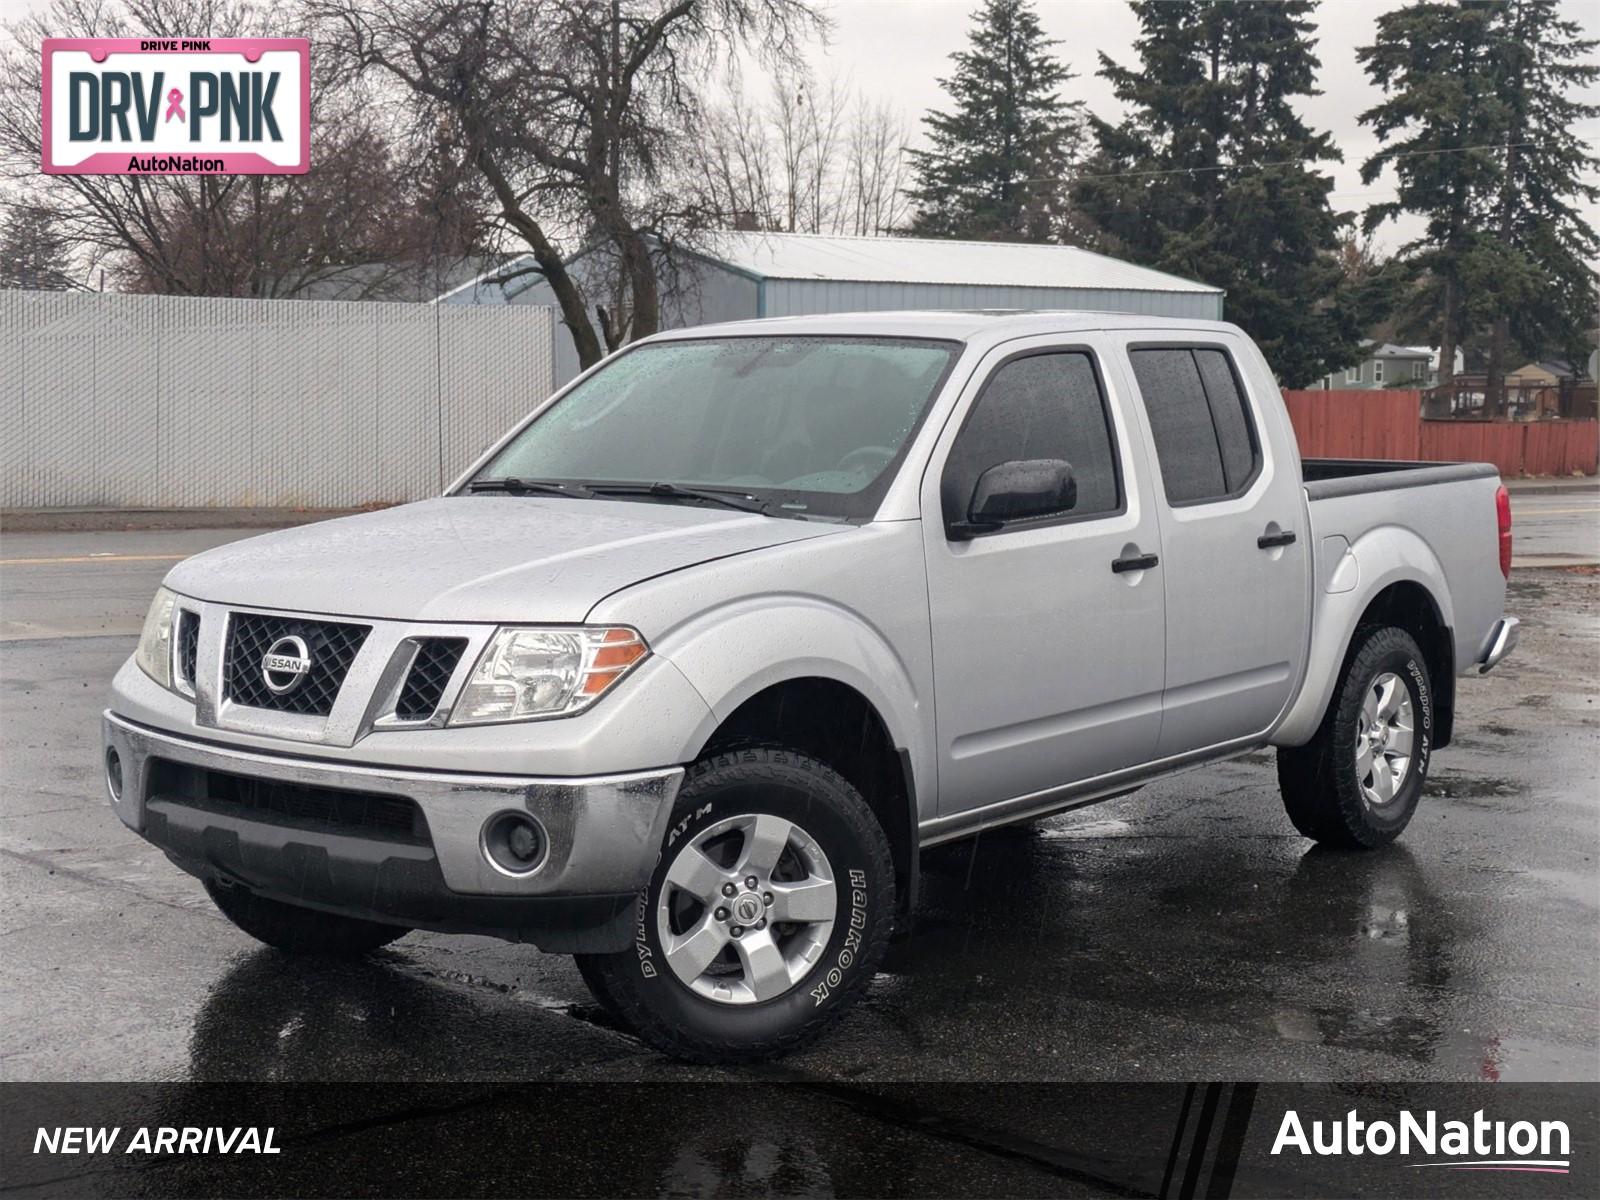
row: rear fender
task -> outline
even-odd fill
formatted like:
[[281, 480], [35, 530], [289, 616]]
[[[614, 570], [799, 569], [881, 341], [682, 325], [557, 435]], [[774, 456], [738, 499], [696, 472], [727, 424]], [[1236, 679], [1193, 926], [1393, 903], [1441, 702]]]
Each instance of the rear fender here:
[[[1337, 684], [1359, 621], [1376, 597], [1395, 583], [1414, 583], [1428, 592], [1447, 631], [1456, 628], [1443, 568], [1427, 543], [1412, 530], [1388, 524], [1370, 530], [1349, 547], [1346, 555], [1353, 559], [1358, 582], [1350, 590], [1332, 593], [1322, 589], [1315, 598], [1307, 673], [1300, 692], [1269, 740], [1276, 746], [1300, 746], [1315, 736]], [[1318, 579], [1348, 581], [1351, 566], [1347, 562], [1340, 571], [1318, 569]], [[1453, 686], [1453, 679], [1434, 681], [1441, 691]]]

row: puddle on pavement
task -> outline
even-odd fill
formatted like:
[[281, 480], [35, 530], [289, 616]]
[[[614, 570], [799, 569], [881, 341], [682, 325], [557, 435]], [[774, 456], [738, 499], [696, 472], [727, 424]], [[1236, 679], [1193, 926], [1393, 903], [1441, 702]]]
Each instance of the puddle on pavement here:
[[1366, 918], [1360, 925], [1360, 935], [1369, 941], [1381, 941], [1402, 942], [1409, 936], [1410, 914], [1405, 908], [1392, 908], [1379, 905], [1371, 905]]
[[1485, 1039], [1485, 1052], [1480, 1074], [1482, 1078], [1498, 1082], [1592, 1081], [1594, 1068], [1593, 1051], [1574, 1051], [1573, 1047], [1542, 1042], [1526, 1038], [1493, 1035]]
[[1066, 823], [1037, 828], [1036, 836], [1046, 840], [1063, 839], [1102, 839], [1127, 835], [1132, 829], [1131, 823], [1125, 820], [1111, 818]]
[[1594, 695], [1573, 692], [1560, 694], [1553, 697], [1552, 702], [1555, 706], [1567, 711], [1585, 713], [1593, 718], [1596, 711], [1596, 700]]
[[1465, 777], [1453, 774], [1431, 776], [1423, 787], [1425, 795], [1442, 799], [1461, 800], [1484, 799], [1519, 796], [1526, 793], [1526, 788], [1509, 780], [1485, 777]]

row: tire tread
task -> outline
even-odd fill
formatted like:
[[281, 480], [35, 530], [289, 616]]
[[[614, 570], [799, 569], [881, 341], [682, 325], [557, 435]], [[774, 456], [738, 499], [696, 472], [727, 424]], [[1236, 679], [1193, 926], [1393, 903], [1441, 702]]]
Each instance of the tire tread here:
[[[1368, 624], [1357, 628], [1328, 708], [1314, 737], [1305, 746], [1280, 748], [1276, 757], [1280, 791], [1290, 823], [1304, 836], [1325, 845], [1354, 849], [1373, 849], [1393, 841], [1405, 827], [1405, 821], [1392, 828], [1378, 828], [1367, 815], [1353, 771], [1339, 768], [1335, 753], [1344, 723], [1353, 720], [1352, 704], [1359, 703], [1360, 693], [1382, 659], [1398, 651], [1412, 658], [1426, 674], [1426, 659], [1410, 634], [1398, 627]], [[1413, 767], [1420, 774], [1416, 784], [1419, 793], [1426, 771], [1425, 764]], [[1419, 722], [1418, 738], [1427, 737]]]
[[[891, 918], [868, 921], [856, 959], [859, 968], [850, 972], [827, 1004], [812, 1009], [804, 1020], [758, 1043], [691, 1033], [660, 1016], [634, 984], [635, 956], [631, 951], [618, 954], [577, 956], [578, 970], [603, 1007], [655, 1048], [684, 1061], [712, 1065], [760, 1061], [789, 1054], [809, 1044], [848, 1009], [871, 979], [887, 950], [893, 923]], [[792, 785], [796, 767], [807, 772], [823, 783], [841, 809], [863, 828], [865, 850], [870, 854], [870, 867], [892, 881], [893, 870], [888, 841], [871, 809], [851, 784], [827, 765], [809, 755], [778, 745], [750, 743], [727, 749], [697, 761], [688, 771], [674, 818], [693, 806], [696, 783], [716, 773], [737, 769], [745, 781]]]

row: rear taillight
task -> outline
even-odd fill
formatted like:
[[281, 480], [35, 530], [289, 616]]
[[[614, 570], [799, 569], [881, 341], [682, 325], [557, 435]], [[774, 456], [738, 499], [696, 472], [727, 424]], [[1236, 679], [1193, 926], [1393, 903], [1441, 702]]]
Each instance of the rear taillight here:
[[1512, 533], [1512, 517], [1508, 490], [1501, 485], [1496, 492], [1496, 507], [1498, 530], [1499, 562], [1503, 576], [1508, 578], [1511, 569], [1513, 540]]

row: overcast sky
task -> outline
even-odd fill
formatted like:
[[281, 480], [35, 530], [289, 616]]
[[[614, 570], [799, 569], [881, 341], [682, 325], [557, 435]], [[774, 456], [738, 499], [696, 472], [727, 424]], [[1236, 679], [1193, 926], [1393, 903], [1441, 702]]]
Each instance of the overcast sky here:
[[[920, 138], [920, 117], [926, 110], [947, 105], [937, 80], [949, 72], [949, 55], [964, 45], [975, 0], [835, 0], [825, 5], [836, 23], [829, 45], [814, 47], [812, 58], [820, 77], [841, 76], [869, 95], [895, 103]], [[1330, 131], [1346, 160], [1334, 166], [1334, 204], [1339, 209], [1358, 210], [1391, 194], [1383, 179], [1366, 188], [1359, 180], [1359, 164], [1374, 151], [1375, 141], [1356, 117], [1380, 98], [1355, 61], [1355, 48], [1373, 40], [1375, 17], [1402, 4], [1397, 0], [1324, 0], [1316, 16], [1322, 95], [1306, 100], [1302, 112], [1314, 129]], [[1045, 32], [1060, 43], [1054, 51], [1077, 76], [1066, 88], [1070, 99], [1083, 99], [1098, 115], [1109, 116], [1118, 109], [1106, 82], [1095, 75], [1097, 52], [1104, 51], [1123, 64], [1132, 64], [1136, 25], [1124, 0], [1035, 0]], [[1600, 4], [1592, 0], [1564, 0], [1563, 9], [1593, 37], [1600, 37]], [[1379, 237], [1379, 244], [1391, 249], [1416, 231], [1415, 220], [1390, 225]], [[0, 0], [0, 14], [10, 17], [45, 7], [46, 0]], [[1584, 130], [1591, 142], [1600, 141], [1600, 121], [1590, 121]], [[1591, 220], [1600, 225], [1600, 206], [1590, 206]], [[1600, 104], [1600, 87], [1587, 98]]]
[[[814, 54], [821, 73], [839, 71], [868, 93], [891, 99], [915, 119], [928, 109], [948, 106], [937, 80], [949, 73], [949, 54], [964, 46], [976, 0], [839, 0], [827, 6], [837, 24], [829, 45]], [[1377, 15], [1403, 5], [1396, 0], [1324, 0], [1316, 14], [1321, 95], [1305, 100], [1301, 113], [1315, 129], [1331, 132], [1346, 161], [1331, 166], [1336, 180], [1332, 203], [1341, 210], [1357, 210], [1392, 195], [1392, 177], [1364, 187], [1359, 178], [1359, 165], [1376, 150], [1376, 141], [1356, 116], [1379, 100], [1381, 94], [1370, 84], [1355, 57], [1356, 47], [1372, 42]], [[1067, 84], [1067, 98], [1084, 100], [1091, 110], [1104, 117], [1120, 111], [1107, 82], [1095, 74], [1101, 50], [1123, 65], [1135, 64], [1136, 21], [1124, 0], [1035, 0], [1046, 34], [1058, 42], [1054, 52], [1078, 76]], [[1600, 4], [1592, 0], [1564, 0], [1565, 15], [1581, 23], [1591, 37], [1600, 37]], [[1416, 221], [1389, 224], [1377, 240], [1390, 249], [1416, 232]], [[1600, 141], [1600, 122], [1590, 121], [1585, 131], [1591, 142]], [[1590, 206], [1591, 220], [1600, 225], [1600, 206]], [[1589, 100], [1600, 104], [1600, 89], [1591, 89]]]

